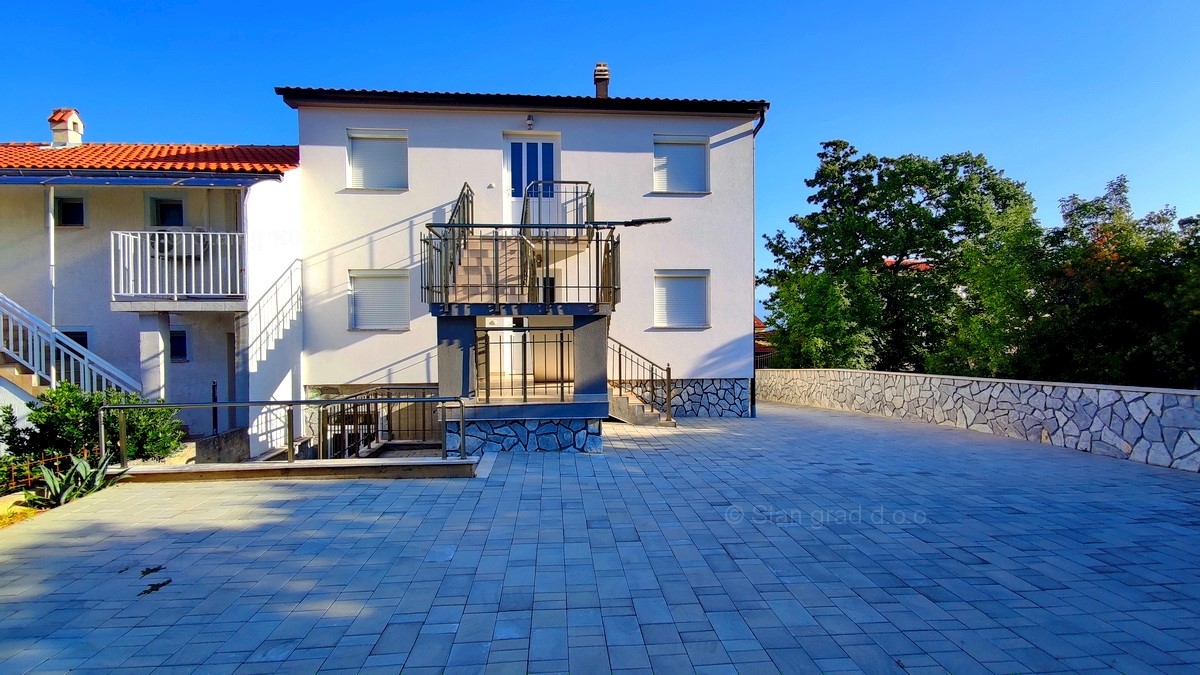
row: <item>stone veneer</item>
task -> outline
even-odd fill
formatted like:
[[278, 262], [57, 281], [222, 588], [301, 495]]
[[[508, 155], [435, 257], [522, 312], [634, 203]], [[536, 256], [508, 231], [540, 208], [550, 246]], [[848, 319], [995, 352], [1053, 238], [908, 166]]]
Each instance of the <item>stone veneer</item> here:
[[[673, 383], [674, 392], [672, 413], [674, 417], [750, 417], [749, 380], [741, 378], [717, 378], [713, 379], [676, 379]], [[664, 390], [660, 381], [652, 392], [648, 381], [633, 381], [625, 383], [631, 393], [647, 404], [659, 409], [663, 405]]]
[[1190, 471], [1200, 471], [1200, 391], [1138, 388], [1077, 384], [937, 376], [933, 375], [826, 369], [780, 370], [757, 370], [757, 397], [763, 400], [909, 419], [1056, 445], [1119, 458]]
[[[518, 452], [537, 451], [560, 452], [598, 452], [602, 449], [601, 422], [595, 419], [546, 419], [510, 420], [468, 419], [466, 423], [467, 453], [510, 451]], [[446, 448], [452, 452], [459, 448], [459, 422], [447, 422]]]

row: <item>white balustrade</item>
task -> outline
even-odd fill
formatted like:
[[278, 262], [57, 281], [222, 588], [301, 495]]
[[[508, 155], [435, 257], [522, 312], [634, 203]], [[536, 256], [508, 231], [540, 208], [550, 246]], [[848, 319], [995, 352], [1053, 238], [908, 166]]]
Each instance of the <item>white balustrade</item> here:
[[166, 230], [162, 231], [115, 231], [111, 233], [111, 274], [113, 299], [122, 299], [146, 297], [167, 298], [174, 300], [204, 298], [244, 298], [245, 294], [243, 277], [244, 261], [243, 234], [237, 233]]

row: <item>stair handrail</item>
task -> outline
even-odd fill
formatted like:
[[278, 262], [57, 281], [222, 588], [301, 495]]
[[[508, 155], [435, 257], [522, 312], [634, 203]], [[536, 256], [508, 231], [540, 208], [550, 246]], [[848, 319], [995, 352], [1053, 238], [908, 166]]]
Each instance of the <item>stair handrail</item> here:
[[[423, 236], [425, 243], [425, 267], [427, 275], [433, 272], [433, 264], [437, 264], [438, 282], [437, 286], [440, 296], [436, 301], [445, 302], [452, 284], [467, 241], [474, 231], [471, 227], [447, 227], [431, 224], [426, 227], [430, 234]], [[474, 223], [474, 211], [473, 207], [474, 193], [468, 182], [464, 182], [445, 225], [470, 225]], [[437, 239], [441, 246], [437, 248], [438, 255], [433, 256], [435, 246], [433, 238]]]
[[[53, 385], [60, 381], [72, 382], [87, 392], [115, 388], [130, 392], [141, 391], [138, 382], [98, 355], [74, 341], [14, 301], [0, 293], [0, 316], [5, 320], [0, 338], [0, 350]], [[58, 365], [70, 366], [64, 369]], [[20, 334], [15, 328], [25, 332]]]
[[[620, 394], [631, 393], [653, 409], [663, 413], [667, 421], [673, 421], [673, 382], [670, 363], [662, 366], [617, 340], [609, 336], [608, 341], [609, 366], [608, 371], [608, 383]], [[633, 382], [648, 382], [649, 393], [647, 397], [628, 385]], [[656, 395], [660, 380], [663, 388], [663, 395], [661, 403]]]

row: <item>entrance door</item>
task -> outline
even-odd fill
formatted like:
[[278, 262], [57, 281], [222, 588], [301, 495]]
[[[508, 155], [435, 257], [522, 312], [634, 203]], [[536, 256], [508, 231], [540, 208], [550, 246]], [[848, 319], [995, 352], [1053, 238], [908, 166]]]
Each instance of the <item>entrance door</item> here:
[[[527, 185], [536, 181], [556, 181], [556, 141], [551, 139], [510, 138], [508, 152], [509, 215], [511, 224], [521, 224]], [[561, 209], [556, 191], [552, 185], [536, 186], [529, 191], [530, 201], [529, 222], [533, 224], [561, 222]]]

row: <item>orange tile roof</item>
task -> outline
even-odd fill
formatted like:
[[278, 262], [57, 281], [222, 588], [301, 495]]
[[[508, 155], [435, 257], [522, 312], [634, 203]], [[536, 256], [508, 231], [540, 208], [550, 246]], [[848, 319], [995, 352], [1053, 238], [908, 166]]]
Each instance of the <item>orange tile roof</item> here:
[[238, 174], [278, 174], [299, 166], [298, 147], [291, 146], [101, 143], [86, 143], [75, 146], [52, 148], [46, 143], [0, 143], [0, 169], [60, 170], [162, 171], [231, 173]]

